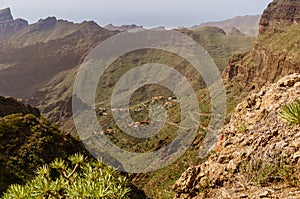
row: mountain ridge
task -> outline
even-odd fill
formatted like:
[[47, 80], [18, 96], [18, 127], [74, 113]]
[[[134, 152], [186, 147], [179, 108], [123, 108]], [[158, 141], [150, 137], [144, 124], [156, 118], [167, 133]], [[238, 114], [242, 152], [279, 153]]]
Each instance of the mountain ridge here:
[[244, 16], [238, 16], [233, 18], [215, 22], [206, 22], [196, 26], [194, 26], [190, 29], [196, 29], [200, 27], [209, 26], [215, 26], [223, 29], [228, 33], [233, 29], [231, 28], [236, 28], [238, 29], [244, 34], [251, 36], [257, 36], [259, 31], [259, 22], [261, 15], [248, 15]]

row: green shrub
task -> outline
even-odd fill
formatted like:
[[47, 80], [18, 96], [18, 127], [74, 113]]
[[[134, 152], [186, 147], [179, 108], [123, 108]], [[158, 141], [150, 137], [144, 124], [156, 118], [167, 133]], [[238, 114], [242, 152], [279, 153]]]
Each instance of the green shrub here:
[[47, 164], [54, 160], [57, 157], [65, 158], [77, 152], [85, 153], [82, 144], [63, 132], [61, 132], [57, 126], [42, 118], [39, 118], [31, 114], [26, 115], [20, 114], [15, 114], [0, 118], [0, 197], [10, 184], [23, 184], [34, 176], [34, 170], [41, 165]]
[[124, 199], [129, 198], [129, 191], [130, 193], [129, 180], [111, 167], [104, 166], [100, 161], [88, 161], [83, 155], [75, 154], [66, 161], [60, 158], [48, 165], [45, 165], [37, 169], [35, 178], [24, 185], [11, 185], [3, 196], [3, 199], [14, 198], [57, 198], [61, 199], [72, 198], [95, 198]]
[[295, 102], [287, 104], [281, 107], [281, 112], [279, 113], [282, 119], [290, 125], [299, 125], [300, 123], [300, 101], [298, 100], [295, 101]]

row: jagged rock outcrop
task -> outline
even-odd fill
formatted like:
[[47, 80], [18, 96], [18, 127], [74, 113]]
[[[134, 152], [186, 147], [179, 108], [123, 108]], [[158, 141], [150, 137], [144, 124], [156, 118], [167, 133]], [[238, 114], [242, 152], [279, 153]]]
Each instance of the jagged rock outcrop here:
[[33, 29], [33, 31], [42, 31], [47, 29], [52, 28], [55, 26], [58, 21], [57, 21], [56, 17], [48, 17], [45, 19], [40, 19], [35, 25]]
[[[274, 0], [263, 13], [260, 23], [260, 34], [253, 48], [250, 52], [237, 55], [234, 56], [230, 59], [229, 64], [223, 74], [224, 79], [226, 79], [227, 85], [240, 85], [240, 89], [244, 90], [250, 90], [254, 88], [260, 88], [267, 82], [271, 83], [275, 82], [279, 78], [289, 74], [295, 73], [300, 70], [300, 53], [299, 49], [300, 39], [300, 24], [299, 26], [300, 7], [299, 0]], [[279, 27], [281, 31], [277, 31]]]
[[[173, 187], [177, 194], [177, 198], [237, 198], [241, 197], [246, 198], [256, 198], [265, 190], [253, 184], [253, 180], [268, 174], [271, 182], [276, 182], [280, 175], [271, 167], [291, 168], [290, 173], [286, 169], [285, 178], [294, 175], [295, 179], [300, 179], [300, 139], [299, 126], [290, 126], [281, 119], [279, 115], [282, 106], [299, 98], [300, 94], [300, 73], [284, 77], [275, 84], [263, 87], [258, 93], [252, 93], [248, 98], [238, 105], [235, 111], [232, 115], [229, 124], [225, 126], [218, 144], [215, 149], [216, 153], [208, 158], [206, 162], [200, 165], [189, 168], [176, 183]], [[275, 198], [287, 198], [292, 196], [289, 192], [283, 191], [280, 188], [266, 193], [266, 197]], [[203, 191], [209, 188], [213, 188], [206, 196]], [[292, 190], [287, 187], [284, 190]], [[251, 189], [256, 191], [251, 193]], [[264, 169], [270, 169], [265, 171]]]
[[8, 35], [21, 30], [25, 27], [28, 26], [28, 22], [26, 20], [20, 19], [16, 19], [14, 20], [10, 10], [10, 8], [8, 8], [0, 10], [0, 41], [4, 39]]
[[22, 101], [19, 101], [11, 97], [4, 97], [0, 96], [0, 117], [3, 117], [12, 114], [21, 113], [25, 115], [26, 114], [32, 114], [38, 117], [40, 117], [40, 112], [38, 109], [31, 106], [27, 104], [23, 104]]
[[266, 32], [267, 31], [271, 31], [276, 32], [285, 31], [280, 28], [293, 25], [300, 23], [300, 1], [298, 0], [276, 0], [269, 4], [268, 8], [265, 10], [261, 18], [260, 23], [259, 33], [262, 34]]
[[0, 11], [0, 22], [5, 22], [14, 20], [13, 19], [13, 18], [11, 14], [10, 8], [6, 8], [1, 10]]
[[143, 27], [144, 26], [139, 26], [134, 24], [130, 25], [128, 25], [114, 26], [113, 24], [109, 24], [104, 27], [104, 28], [111, 31], [119, 31], [123, 32], [124, 31], [128, 31], [134, 29], [142, 29]]

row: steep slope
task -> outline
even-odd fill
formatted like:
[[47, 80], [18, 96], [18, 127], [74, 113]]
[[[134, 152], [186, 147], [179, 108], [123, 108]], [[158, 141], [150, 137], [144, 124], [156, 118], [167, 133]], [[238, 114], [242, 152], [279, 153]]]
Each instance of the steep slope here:
[[202, 23], [201, 25], [192, 27], [192, 29], [196, 29], [200, 27], [211, 26], [215, 26], [223, 29], [227, 32], [225, 33], [229, 33], [233, 27], [237, 28], [238, 29], [243, 33], [250, 36], [257, 36], [258, 34], [259, 26], [259, 22], [261, 15], [251, 15], [249, 16], [241, 16], [235, 17], [231, 19], [226, 20], [217, 22], [212, 22]]
[[249, 52], [241, 54], [237, 54], [230, 59], [229, 65], [224, 71], [223, 76], [227, 83], [228, 93], [229, 96], [235, 96], [239, 93], [243, 93], [246, 95], [247, 91], [259, 88], [266, 83], [271, 83], [277, 81], [279, 78], [299, 71], [300, 67], [300, 53], [299, 49], [300, 37], [300, 33], [299, 16], [300, 12], [299, 5], [299, 0], [288, 0], [284, 1], [276, 0], [270, 4], [263, 14], [260, 23], [260, 33], [256, 41], [253, 49]]
[[9, 95], [19, 98], [28, 99], [34, 91], [44, 88], [48, 81], [63, 71], [70, 70], [79, 65], [90, 50], [103, 40], [114, 34], [114, 33], [100, 27], [93, 22], [84, 22], [81, 24], [75, 24], [68, 22], [57, 20], [52, 17], [31, 25], [9, 36], [5, 41], [0, 43], [0, 80], [1, 84], [0, 93], [3, 95]]
[[198, 166], [190, 167], [181, 177], [173, 187], [177, 194], [177, 198], [250, 198], [257, 197], [280, 198], [286, 198], [293, 197], [300, 190], [294, 187], [299, 184], [300, 176], [300, 142], [299, 125], [292, 127], [282, 120], [279, 115], [282, 106], [299, 99], [300, 89], [300, 74], [293, 74], [280, 80], [275, 84], [263, 87], [258, 93], [252, 93], [248, 98], [238, 105], [230, 120], [229, 124], [225, 126], [220, 140], [218, 144], [215, 148], [214, 155], [210, 156], [206, 162]]
[[[297, 198], [299, 194], [299, 154], [300, 148], [299, 125], [291, 127], [280, 118], [281, 107], [287, 104], [299, 99], [299, 94], [300, 75], [291, 73], [299, 72], [300, 67], [299, 50], [300, 35], [299, 16], [299, 0], [274, 0], [265, 11], [260, 22], [260, 34], [251, 51], [235, 55], [230, 59], [229, 66], [225, 69], [223, 76], [226, 82], [230, 113], [236, 104], [244, 98], [247, 98], [236, 107], [234, 112], [231, 116], [230, 122], [225, 126], [219, 141], [211, 155], [205, 162], [197, 166], [190, 167], [181, 177], [173, 187], [177, 194], [177, 198]], [[281, 79], [280, 78], [289, 74], [293, 74]], [[275, 82], [276, 84], [268, 85]]]
[[[24, 105], [11, 98], [6, 98], [0, 97], [0, 159], [0, 195], [10, 184], [17, 183], [24, 183], [34, 175], [35, 168], [51, 161], [57, 157], [66, 157], [69, 155], [79, 151], [84, 152], [84, 149], [80, 142], [74, 140], [71, 136], [60, 131], [57, 126], [42, 118], [32, 115], [34, 114], [38, 115], [39, 111], [36, 109], [26, 105]], [[17, 113], [9, 116], [12, 113]]]
[[[259, 33], [262, 34], [268, 31], [273, 32], [280, 32], [285, 31], [284, 27], [289, 26], [296, 25], [300, 23], [300, 5], [298, 0], [278, 0], [271, 3], [270, 3], [268, 7], [264, 12], [261, 18], [260, 23]], [[280, 29], [283, 28], [282, 30]]]

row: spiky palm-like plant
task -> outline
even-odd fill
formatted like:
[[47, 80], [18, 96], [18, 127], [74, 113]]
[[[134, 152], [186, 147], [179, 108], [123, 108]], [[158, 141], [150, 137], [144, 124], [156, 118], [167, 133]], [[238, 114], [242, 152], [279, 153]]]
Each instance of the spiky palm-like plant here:
[[104, 166], [100, 161], [89, 161], [82, 155], [76, 154], [68, 158], [68, 161], [63, 160], [58, 158], [48, 166], [48, 164], [37, 169], [35, 178], [24, 185], [11, 185], [7, 191], [3, 196], [3, 199], [14, 198], [34, 198], [38, 199], [43, 198], [59, 199], [84, 198], [119, 199], [128, 199], [130, 190], [128, 179], [115, 170], [111, 167]]
[[296, 101], [285, 105], [281, 107], [280, 115], [282, 119], [290, 125], [299, 125], [300, 123], [300, 102], [299, 100], [296, 100]]

